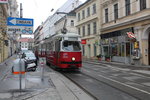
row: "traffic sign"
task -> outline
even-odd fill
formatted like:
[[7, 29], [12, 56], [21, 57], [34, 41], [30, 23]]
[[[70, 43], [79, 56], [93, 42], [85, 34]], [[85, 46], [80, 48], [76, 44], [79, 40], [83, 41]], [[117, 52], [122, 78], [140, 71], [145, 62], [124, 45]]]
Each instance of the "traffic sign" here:
[[39, 58], [39, 62], [41, 65], [45, 65], [46, 63], [46, 58], [45, 57], [41, 57]]
[[29, 26], [31, 27], [27, 26], [7, 26], [7, 33], [9, 34], [13, 34], [14, 32], [18, 34], [32, 34], [33, 32], [33, 27]]
[[33, 19], [22, 18], [8, 17], [7, 20], [7, 25], [10, 26], [33, 26]]
[[127, 32], [128, 37], [131, 38], [136, 38], [134, 33], [130, 32]]

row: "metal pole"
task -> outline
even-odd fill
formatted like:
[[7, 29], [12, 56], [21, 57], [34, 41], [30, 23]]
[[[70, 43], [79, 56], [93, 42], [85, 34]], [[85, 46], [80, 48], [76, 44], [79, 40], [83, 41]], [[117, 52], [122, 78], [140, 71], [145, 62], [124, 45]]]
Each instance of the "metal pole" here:
[[[19, 69], [20, 70], [19, 77], [19, 88], [21, 92], [22, 89], [22, 73], [20, 72], [22, 72], [21, 59], [21, 51], [20, 53], [20, 57], [19, 66], [20, 64]], [[20, 3], [20, 18], [24, 17], [23, 16], [22, 11], [22, 3]], [[21, 41], [20, 43], [20, 52], [21, 50]], [[20, 37], [21, 39], [21, 35], [20, 33]]]

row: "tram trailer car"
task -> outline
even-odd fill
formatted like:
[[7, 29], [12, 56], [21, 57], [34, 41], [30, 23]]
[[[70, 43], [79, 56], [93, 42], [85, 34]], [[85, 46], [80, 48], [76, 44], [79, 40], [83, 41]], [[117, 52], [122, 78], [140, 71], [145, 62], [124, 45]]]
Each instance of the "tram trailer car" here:
[[81, 39], [80, 35], [73, 33], [69, 33], [65, 34], [60, 34], [53, 36], [52, 36], [45, 40], [46, 48], [46, 62], [47, 64], [55, 66], [56, 68], [67, 69], [71, 68], [76, 69], [78, 69], [82, 67], [82, 60], [81, 43]]
[[46, 57], [46, 44], [42, 43], [40, 43], [38, 51], [38, 57]]

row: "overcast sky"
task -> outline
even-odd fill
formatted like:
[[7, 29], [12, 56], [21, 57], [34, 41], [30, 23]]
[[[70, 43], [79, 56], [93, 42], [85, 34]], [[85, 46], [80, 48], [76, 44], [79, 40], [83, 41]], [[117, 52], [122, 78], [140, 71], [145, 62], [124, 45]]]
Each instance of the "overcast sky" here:
[[[51, 15], [67, 1], [68, 0], [17, 0], [19, 7], [18, 7], [20, 10], [20, 3], [22, 3], [23, 7], [23, 18], [33, 18], [34, 20], [34, 31], [36, 27], [37, 29], [37, 26], [41, 24], [41, 22], [44, 22], [48, 17], [49, 16]], [[87, 0], [81, 0], [80, 1], [84, 2]], [[54, 9], [53, 13], [52, 11], [51, 13], [51, 9]]]

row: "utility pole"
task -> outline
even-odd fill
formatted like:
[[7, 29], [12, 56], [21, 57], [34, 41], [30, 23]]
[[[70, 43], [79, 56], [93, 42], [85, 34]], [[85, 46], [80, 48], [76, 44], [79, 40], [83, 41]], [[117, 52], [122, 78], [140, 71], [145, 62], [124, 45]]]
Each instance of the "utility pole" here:
[[[20, 51], [20, 55], [19, 68], [20, 72], [19, 77], [19, 87], [21, 93], [22, 87], [22, 72], [21, 74], [22, 70], [22, 66], [21, 61], [22, 56], [21, 51], [21, 40], [19, 44], [20, 46], [19, 45]], [[20, 3], [20, 18], [24, 17], [23, 16], [22, 9], [23, 11], [22, 7], [22, 3]], [[21, 38], [21, 33], [20, 35], [20, 40]]]

